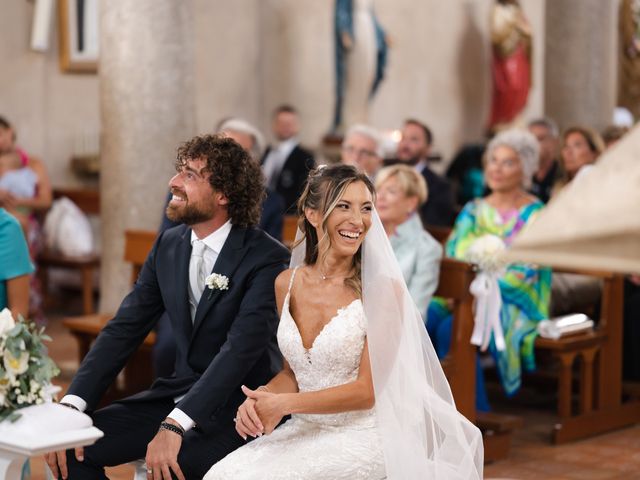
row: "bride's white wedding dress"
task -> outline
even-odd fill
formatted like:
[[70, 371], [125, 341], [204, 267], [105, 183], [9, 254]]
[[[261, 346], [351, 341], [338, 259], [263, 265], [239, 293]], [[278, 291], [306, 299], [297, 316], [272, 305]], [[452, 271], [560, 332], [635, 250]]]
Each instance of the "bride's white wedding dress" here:
[[[353, 411], [336, 414], [293, 414], [292, 418], [269, 435], [260, 437], [231, 453], [210, 469], [203, 480], [232, 479], [236, 480], [317, 479], [381, 479], [385, 477], [384, 458], [377, 427], [375, 409], [364, 411]], [[317, 336], [309, 350], [304, 348], [300, 334], [289, 308], [291, 285], [295, 276], [294, 270], [284, 303], [277, 336], [280, 349], [296, 376], [300, 392], [316, 391], [354, 381], [357, 377], [366, 334], [366, 322], [362, 302], [356, 299], [347, 306], [338, 310], [336, 314]]]

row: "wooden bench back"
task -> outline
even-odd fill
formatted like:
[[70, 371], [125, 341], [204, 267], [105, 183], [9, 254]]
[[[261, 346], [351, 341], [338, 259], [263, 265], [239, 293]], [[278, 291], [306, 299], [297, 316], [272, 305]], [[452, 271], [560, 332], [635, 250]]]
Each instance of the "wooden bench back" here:
[[476, 372], [475, 368], [476, 356], [476, 347], [470, 343], [473, 327], [473, 297], [469, 291], [469, 287], [475, 276], [473, 269], [469, 264], [451, 258], [443, 258], [441, 262], [439, 282], [435, 295], [446, 299], [452, 304], [453, 310], [451, 344], [446, 358], [442, 360], [442, 365], [450, 385], [458, 410], [472, 422], [476, 422], [475, 398]]
[[298, 215], [285, 215], [283, 221], [283, 229], [282, 238], [283, 242], [287, 247], [291, 247], [295, 240], [297, 228]]
[[131, 284], [135, 283], [136, 280], [157, 236], [157, 232], [153, 231], [139, 230], [127, 230], [125, 233], [125, 245], [124, 260], [132, 264], [132, 269]]

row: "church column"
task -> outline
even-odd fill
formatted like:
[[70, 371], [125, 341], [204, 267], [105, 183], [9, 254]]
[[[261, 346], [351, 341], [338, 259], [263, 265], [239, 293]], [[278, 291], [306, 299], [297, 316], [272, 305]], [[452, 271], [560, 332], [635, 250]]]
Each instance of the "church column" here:
[[157, 230], [163, 210], [168, 181], [173, 174], [173, 163], [177, 146], [194, 134], [195, 129], [193, 91], [193, 34], [192, 1], [156, 0], [110, 0], [101, 2], [100, 102], [102, 131], [101, 140], [101, 180], [102, 260], [100, 281], [101, 293], [100, 311], [113, 313], [130, 287], [130, 266], [123, 261], [125, 229]]
[[545, 77], [545, 113], [556, 120], [562, 128], [578, 123], [600, 129], [610, 123], [616, 102], [617, 22], [618, 0], [547, 0], [546, 5], [546, 54]]

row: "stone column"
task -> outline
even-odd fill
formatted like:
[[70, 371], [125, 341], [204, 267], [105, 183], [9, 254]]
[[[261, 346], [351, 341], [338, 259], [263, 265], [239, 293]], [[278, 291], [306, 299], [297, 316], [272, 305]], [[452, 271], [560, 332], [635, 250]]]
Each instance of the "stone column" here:
[[546, 55], [545, 78], [545, 113], [557, 121], [562, 129], [577, 123], [600, 129], [610, 123], [616, 100], [617, 25], [618, 0], [551, 0], [546, 2]]
[[173, 0], [110, 0], [101, 2], [101, 21], [100, 96], [102, 129], [101, 142], [101, 207], [102, 229], [101, 303], [100, 311], [113, 313], [130, 287], [130, 268], [123, 260], [125, 229], [157, 229], [163, 212], [168, 180], [172, 176], [176, 147], [195, 133], [193, 90], [193, 35], [192, 0], [177, 2]]

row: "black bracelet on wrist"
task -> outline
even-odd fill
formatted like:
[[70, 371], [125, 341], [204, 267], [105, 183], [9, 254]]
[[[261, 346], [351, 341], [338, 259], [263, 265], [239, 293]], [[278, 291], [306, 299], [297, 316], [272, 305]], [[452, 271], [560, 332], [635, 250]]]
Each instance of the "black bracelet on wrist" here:
[[77, 411], [80, 411], [77, 407], [69, 403], [64, 402], [60, 402], [60, 405], [62, 405], [68, 408], [70, 408]]
[[165, 421], [162, 421], [159, 428], [161, 431], [162, 429], [170, 431], [175, 433], [181, 436], [181, 437], [184, 436], [184, 431], [181, 427], [177, 426]]

